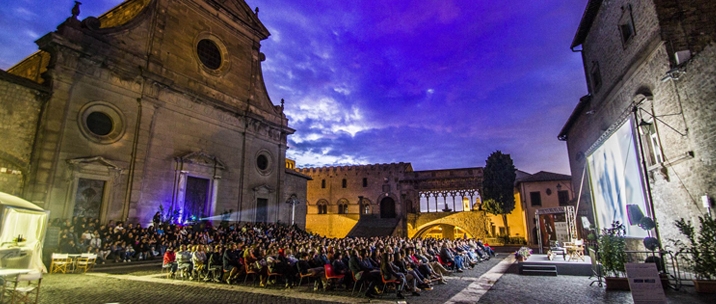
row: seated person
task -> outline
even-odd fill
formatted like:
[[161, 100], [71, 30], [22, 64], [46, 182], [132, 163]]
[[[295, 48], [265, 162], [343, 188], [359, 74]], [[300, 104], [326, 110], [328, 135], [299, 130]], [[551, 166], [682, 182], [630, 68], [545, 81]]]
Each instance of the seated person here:
[[213, 250], [209, 253], [207, 261], [208, 261], [207, 275], [204, 281], [212, 280], [215, 282], [221, 282], [222, 269], [223, 263], [223, 253], [222, 249], [220, 245], [216, 245]]
[[234, 280], [241, 270], [242, 266], [239, 261], [239, 256], [238, 245], [232, 242], [224, 252], [222, 256], [223, 270], [229, 273], [226, 279], [226, 284], [231, 284], [231, 281]]
[[165, 252], [163, 259], [163, 268], [169, 268], [170, 273], [172, 278], [174, 278], [177, 270], [178, 264], [176, 260], [176, 256], [173, 247], [168, 247], [166, 251]]
[[324, 275], [324, 267], [314, 267], [308, 262], [312, 259], [308, 253], [303, 252], [300, 259], [297, 263], [298, 270], [301, 274], [305, 275], [310, 273], [312, 277], [319, 278], [320, 276], [321, 280], [317, 280], [314, 284], [314, 291], [316, 291], [321, 287], [325, 288], [327, 285], [326, 279]]
[[201, 273], [205, 270], [205, 265], [207, 260], [207, 256], [204, 250], [204, 245], [195, 245], [191, 260], [193, 265], [194, 277], [198, 279], [201, 277]]
[[192, 252], [187, 249], [187, 245], [182, 244], [179, 251], [176, 254], [176, 260], [178, 264], [178, 269], [183, 271], [183, 275], [185, 273], [189, 275], [190, 280], [194, 279], [191, 276], [193, 269], [193, 265], [191, 260], [192, 258]]

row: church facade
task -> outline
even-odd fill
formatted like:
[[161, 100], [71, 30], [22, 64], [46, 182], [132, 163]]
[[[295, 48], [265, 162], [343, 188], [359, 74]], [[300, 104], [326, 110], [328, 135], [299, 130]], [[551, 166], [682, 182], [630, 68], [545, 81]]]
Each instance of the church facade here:
[[175, 221], [184, 222], [232, 212], [232, 220], [293, 223], [303, 227], [305, 211], [306, 183], [309, 177], [286, 167], [287, 136], [293, 133], [283, 112], [283, 103], [276, 105], [268, 98], [260, 64], [266, 58], [260, 51], [261, 43], [270, 33], [244, 1], [183, 0], [128, 0], [98, 18], [77, 19], [81, 7], [75, 6], [70, 17], [54, 31], [37, 40], [39, 51], [0, 75], [0, 101], [6, 124], [0, 131], [10, 144], [0, 147], [0, 190], [23, 197], [50, 211], [53, 218], [80, 216], [96, 217], [102, 220], [150, 222], [153, 215], [160, 210]]

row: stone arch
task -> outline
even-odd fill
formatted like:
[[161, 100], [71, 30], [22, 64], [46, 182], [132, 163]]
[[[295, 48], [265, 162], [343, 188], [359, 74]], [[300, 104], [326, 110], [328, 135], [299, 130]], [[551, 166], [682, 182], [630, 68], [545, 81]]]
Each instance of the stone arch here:
[[465, 212], [461, 212], [451, 213], [447, 215], [439, 213], [422, 213], [416, 216], [413, 223], [409, 223], [409, 228], [415, 227], [413, 229], [409, 229], [408, 234], [409, 237], [415, 237], [424, 233], [431, 227], [438, 225], [445, 225], [457, 227], [463, 230], [468, 234], [477, 238], [486, 238], [489, 234], [488, 227], [491, 222], [488, 216], [485, 215], [484, 212], [478, 211], [469, 211]]
[[[456, 225], [449, 224], [433, 223], [435, 224], [426, 225], [415, 234], [413, 238], [423, 237], [427, 235], [437, 227], [443, 228], [442, 235], [443, 238], [453, 239], [462, 238], [463, 236], [462, 234], [458, 235], [453, 232], [456, 227], [466, 234], [468, 238], [474, 238], [475, 236], [471, 232], [464, 228]], [[446, 231], [445, 228], [449, 228], [453, 229], [453, 231]]]

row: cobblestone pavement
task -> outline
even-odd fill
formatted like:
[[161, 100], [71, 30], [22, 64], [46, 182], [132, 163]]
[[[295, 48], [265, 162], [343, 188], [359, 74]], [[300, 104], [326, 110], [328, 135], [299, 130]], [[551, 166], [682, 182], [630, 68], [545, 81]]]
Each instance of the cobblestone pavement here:
[[[375, 300], [351, 294], [351, 290], [312, 291], [312, 283], [288, 290], [277, 286], [265, 288], [242, 284], [232, 285], [167, 279], [161, 274], [159, 264], [123, 265], [99, 269], [87, 274], [48, 274], [43, 279], [40, 303], [99, 303], [223, 303], [394, 303], [398, 301], [393, 292]], [[476, 303], [509, 303], [634, 303], [629, 292], [606, 292], [603, 288], [588, 285], [592, 280], [586, 277], [570, 276], [547, 277], [517, 275], [512, 256], [508, 255], [481, 263], [474, 269], [448, 276], [448, 285], [436, 285], [432, 291], [423, 291], [419, 297], [406, 295], [405, 303]], [[693, 287], [685, 286], [679, 291], [667, 290], [668, 303], [716, 303], [716, 295], [699, 295], [694, 292]]]
[[[313, 291], [311, 283], [290, 290], [275, 286], [264, 288], [241, 284], [235, 285], [166, 279], [161, 273], [159, 264], [144, 264], [135, 266], [105, 267], [86, 274], [48, 274], [43, 279], [40, 299], [40, 303], [122, 303], [254, 303], [395, 303], [397, 300], [394, 293], [384, 295], [380, 298], [371, 299], [355, 295], [351, 296], [351, 290]], [[406, 303], [444, 303], [462, 291], [500, 261], [501, 259], [492, 259], [479, 264], [472, 270], [467, 270], [463, 273], [455, 273], [449, 277], [447, 285], [436, 285], [432, 291], [423, 291], [419, 297], [406, 294]]]
[[[576, 303], [584, 304], [599, 303], [619, 303], [630, 304], [634, 303], [630, 291], [607, 291], [602, 287], [588, 285], [592, 282], [591, 278], [580, 276], [559, 276], [555, 277], [539, 276], [524, 276], [517, 274], [517, 266], [512, 266], [480, 300], [479, 303], [493, 303], [497, 304], [508, 303]], [[666, 294], [668, 303], [716, 303], [716, 295], [705, 295], [697, 294], [692, 287], [684, 286], [679, 291], [667, 290]]]

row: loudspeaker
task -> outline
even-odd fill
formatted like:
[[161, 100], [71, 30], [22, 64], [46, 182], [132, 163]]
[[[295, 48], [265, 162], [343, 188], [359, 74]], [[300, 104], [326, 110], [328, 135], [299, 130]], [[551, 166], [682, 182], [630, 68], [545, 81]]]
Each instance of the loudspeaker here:
[[638, 225], [640, 221], [644, 216], [644, 215], [639, 206], [640, 205], [632, 204], [627, 204], [627, 212], [630, 226]]

